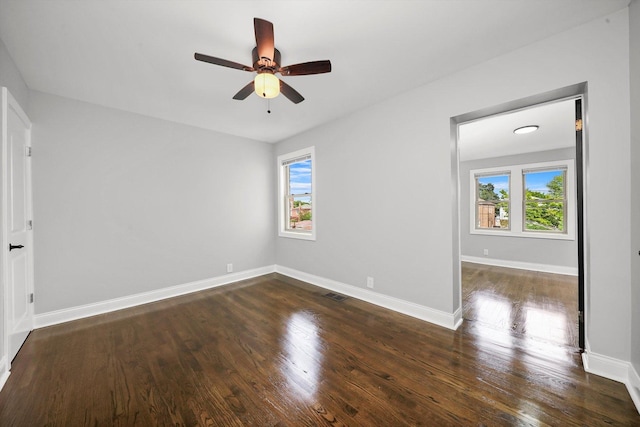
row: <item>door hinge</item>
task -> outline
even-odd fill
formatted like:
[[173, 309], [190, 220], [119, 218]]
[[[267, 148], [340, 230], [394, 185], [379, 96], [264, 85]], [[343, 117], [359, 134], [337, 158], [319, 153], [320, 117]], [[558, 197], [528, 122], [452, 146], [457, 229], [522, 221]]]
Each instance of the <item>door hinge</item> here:
[[578, 314], [578, 319], [580, 323], [584, 323], [584, 313], [583, 311], [579, 311]]
[[28, 146], [25, 146], [25, 153], [26, 157], [31, 157], [32, 155], [32, 147]]
[[26, 224], [27, 230], [32, 230], [33, 228], [33, 220], [27, 220]]
[[30, 293], [29, 298], [29, 302], [32, 303], [34, 302], [34, 294], [32, 293]]
[[575, 124], [575, 130], [578, 131], [582, 131], [583, 127], [582, 119], [576, 119]]

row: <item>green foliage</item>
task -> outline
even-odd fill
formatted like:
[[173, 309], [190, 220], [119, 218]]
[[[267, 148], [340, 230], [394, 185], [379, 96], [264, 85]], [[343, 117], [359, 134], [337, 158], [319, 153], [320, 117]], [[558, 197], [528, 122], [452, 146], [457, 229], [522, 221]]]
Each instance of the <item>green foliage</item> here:
[[500, 191], [496, 194], [495, 187], [492, 183], [481, 184], [483, 183], [478, 183], [478, 191], [479, 199], [486, 201], [508, 200], [509, 198], [507, 191], [503, 189], [498, 190]]
[[564, 196], [564, 174], [559, 174], [554, 177], [547, 185], [549, 189], [549, 195], [554, 199], [562, 199]]
[[313, 219], [312, 218], [311, 210], [306, 212], [302, 213], [301, 218], [302, 221], [309, 220]]
[[527, 188], [525, 192], [525, 226], [527, 230], [536, 230], [560, 232], [564, 232], [564, 198], [564, 174], [559, 174], [546, 184], [549, 190], [548, 193], [533, 191]]
[[479, 197], [481, 200], [490, 201], [495, 201], [499, 200], [499, 196], [495, 192], [495, 188], [493, 184], [489, 183], [485, 184], [479, 183], [478, 185]]

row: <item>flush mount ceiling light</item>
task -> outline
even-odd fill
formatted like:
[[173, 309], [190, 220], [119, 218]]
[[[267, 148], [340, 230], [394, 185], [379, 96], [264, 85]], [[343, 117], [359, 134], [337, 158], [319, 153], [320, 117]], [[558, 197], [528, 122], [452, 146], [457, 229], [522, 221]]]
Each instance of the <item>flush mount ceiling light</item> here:
[[531, 133], [537, 130], [538, 130], [539, 126], [537, 125], [529, 125], [521, 127], [520, 127], [512, 131], [516, 134], [526, 134]]

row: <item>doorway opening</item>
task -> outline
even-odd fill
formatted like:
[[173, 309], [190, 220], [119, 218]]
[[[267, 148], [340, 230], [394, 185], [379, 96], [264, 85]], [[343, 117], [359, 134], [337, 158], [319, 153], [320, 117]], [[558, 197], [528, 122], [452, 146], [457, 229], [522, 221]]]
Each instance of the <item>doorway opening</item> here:
[[[457, 255], [454, 274], [459, 283], [458, 292], [461, 316], [466, 321], [524, 338], [580, 349], [585, 349], [584, 304], [585, 299], [584, 183], [584, 162], [582, 116], [586, 87], [584, 83], [500, 106], [452, 118], [452, 138], [454, 146], [452, 163], [457, 192], [458, 235], [453, 237]], [[514, 130], [531, 125], [532, 132], [523, 135]]]

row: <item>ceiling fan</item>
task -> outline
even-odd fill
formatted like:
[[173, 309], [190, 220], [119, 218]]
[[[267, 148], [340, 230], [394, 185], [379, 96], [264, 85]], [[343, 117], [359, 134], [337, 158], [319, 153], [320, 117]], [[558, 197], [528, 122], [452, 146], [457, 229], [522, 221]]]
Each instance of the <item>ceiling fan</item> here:
[[254, 18], [254, 24], [256, 47], [252, 49], [253, 66], [248, 66], [238, 63], [198, 53], [195, 53], [195, 59], [213, 64], [250, 72], [257, 72], [256, 78], [234, 95], [233, 99], [244, 100], [253, 92], [264, 98], [275, 98], [280, 92], [296, 105], [305, 99], [301, 94], [283, 81], [277, 78], [274, 74], [279, 73], [283, 76], [294, 76], [327, 73], [331, 71], [331, 62], [327, 60], [313, 61], [281, 67], [281, 53], [275, 48], [273, 23], [259, 18]]

